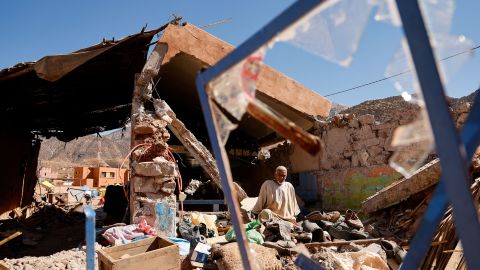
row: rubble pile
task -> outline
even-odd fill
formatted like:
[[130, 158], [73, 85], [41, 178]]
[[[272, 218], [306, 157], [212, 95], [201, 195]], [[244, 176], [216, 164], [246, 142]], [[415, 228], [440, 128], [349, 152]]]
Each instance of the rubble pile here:
[[84, 238], [84, 231], [85, 221], [83, 213], [76, 212], [75, 208], [67, 209], [63, 209], [53, 205], [43, 203], [33, 206], [32, 215], [19, 217], [13, 219], [3, 220], [0, 224], [0, 237], [4, 238], [16, 231], [20, 231], [23, 234], [4, 245], [0, 246], [0, 253], [2, 257], [17, 258], [27, 255], [44, 256], [63, 250], [67, 250], [76, 247], [81, 244]]
[[[79, 269], [86, 269], [86, 257], [85, 248], [73, 248], [75, 249], [65, 250], [48, 256], [38, 257], [27, 256], [17, 259], [4, 259], [3, 262], [5, 265], [11, 269], [25, 270], [48, 269], [57, 270], [70, 269], [74, 270]], [[98, 245], [97, 248], [101, 248]]]

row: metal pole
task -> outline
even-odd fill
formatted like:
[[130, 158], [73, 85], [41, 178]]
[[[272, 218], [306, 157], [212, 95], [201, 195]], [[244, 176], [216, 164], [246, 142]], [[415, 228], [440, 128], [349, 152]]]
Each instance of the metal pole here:
[[477, 253], [477, 246], [480, 241], [480, 227], [469, 187], [470, 181], [466, 165], [465, 149], [458, 136], [447, 107], [443, 86], [439, 74], [431, 45], [417, 0], [397, 0], [397, 5], [417, 75], [425, 101], [426, 107], [431, 123], [437, 149], [440, 159], [445, 190], [449, 200], [452, 205], [458, 235], [463, 244], [466, 261], [470, 269], [480, 269], [480, 258]]
[[250, 258], [248, 240], [242, 221], [238, 204], [232, 195], [233, 193], [233, 188], [232, 179], [228, 157], [218, 138], [219, 138], [218, 130], [207, 93], [204, 88], [205, 84], [201, 75], [199, 74], [196, 81], [198, 93], [210, 140], [213, 152], [216, 159], [223, 191], [230, 211], [237, 242], [239, 246], [241, 256], [244, 269], [249, 270], [253, 270], [252, 259]]
[[96, 234], [95, 227], [95, 212], [91, 206], [89, 205], [88, 205], [84, 207], [84, 211], [86, 218], [85, 228], [86, 250], [86, 263], [87, 261], [86, 269], [89, 270], [95, 270], [95, 238]]

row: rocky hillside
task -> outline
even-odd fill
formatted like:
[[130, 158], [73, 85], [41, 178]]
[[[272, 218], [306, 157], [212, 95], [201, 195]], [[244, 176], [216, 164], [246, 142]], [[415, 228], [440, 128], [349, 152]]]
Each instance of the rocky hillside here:
[[39, 167], [50, 167], [54, 171], [59, 173], [59, 177], [67, 177], [73, 174], [72, 166], [100, 166], [119, 167], [127, 154], [130, 144], [130, 129], [115, 131], [109, 134], [99, 136], [94, 134], [78, 138], [67, 143], [57, 140], [56, 138], [44, 139], [42, 143], [39, 158]]

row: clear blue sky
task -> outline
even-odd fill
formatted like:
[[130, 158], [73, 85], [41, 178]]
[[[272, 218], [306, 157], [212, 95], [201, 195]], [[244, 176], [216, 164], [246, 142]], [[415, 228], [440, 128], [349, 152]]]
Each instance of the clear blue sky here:
[[[205, 0], [201, 1], [115, 0], [95, 1], [91, 0], [75, 1], [56, 0], [42, 1], [15, 0], [3, 2], [0, 11], [1, 33], [0, 52], [0, 69], [12, 66], [20, 62], [37, 60], [46, 55], [66, 53], [98, 43], [104, 37], [117, 39], [137, 32], [147, 23], [149, 29], [158, 27], [172, 18], [172, 14], [180, 15], [188, 22], [200, 26], [231, 18], [231, 22], [205, 29], [210, 33], [234, 45], [239, 45], [294, 1], [267, 0], [257, 1], [221, 1]], [[371, 15], [352, 65], [348, 68], [341, 67], [287, 44], [278, 44], [268, 52], [266, 62], [320, 94], [324, 95], [384, 77], [385, 69], [393, 54], [399, 47], [402, 31], [384, 23], [377, 22], [373, 19], [374, 11]], [[462, 34], [473, 40], [475, 45], [480, 45], [480, 30], [477, 19], [480, 8], [480, 1], [458, 1], [451, 33], [458, 35]], [[478, 56], [474, 56], [450, 81], [447, 87], [449, 96], [459, 97], [469, 94], [480, 85], [480, 62]], [[389, 80], [354, 91], [330, 97], [333, 101], [348, 105], [354, 105], [366, 100], [397, 95]]]

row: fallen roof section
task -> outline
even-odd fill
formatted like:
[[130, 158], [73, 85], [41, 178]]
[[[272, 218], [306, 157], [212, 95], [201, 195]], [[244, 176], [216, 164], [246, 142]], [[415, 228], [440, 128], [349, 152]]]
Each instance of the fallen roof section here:
[[[201, 109], [196, 91], [195, 80], [196, 74], [203, 68], [213, 65], [235, 48], [231, 45], [190, 24], [182, 25], [169, 25], [165, 30], [159, 41], [168, 45], [168, 49], [163, 61], [159, 76], [160, 80], [157, 87], [160, 91], [159, 96], [167, 102], [192, 131], [198, 136], [198, 133], [193, 125], [188, 123], [187, 119], [195, 119], [195, 123], [203, 123], [203, 119], [200, 113]], [[328, 116], [331, 106], [331, 102], [325, 98], [294, 80], [267, 65], [263, 65], [257, 84], [257, 98], [285, 116], [306, 130], [312, 127], [316, 116]], [[239, 130], [264, 144], [270, 143], [277, 138], [274, 132], [251, 116], [246, 115], [239, 126]], [[204, 135], [198, 137], [207, 138], [206, 131], [199, 131]], [[184, 102], [187, 97], [189, 102]]]
[[435, 159], [422, 167], [415, 172], [414, 175], [409, 178], [404, 178], [383, 189], [365, 200], [362, 204], [362, 212], [367, 213], [371, 213], [388, 207], [396, 204], [419, 192], [424, 190], [436, 184], [440, 178], [440, 166], [439, 159]]

